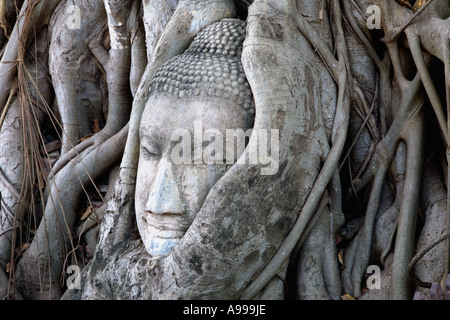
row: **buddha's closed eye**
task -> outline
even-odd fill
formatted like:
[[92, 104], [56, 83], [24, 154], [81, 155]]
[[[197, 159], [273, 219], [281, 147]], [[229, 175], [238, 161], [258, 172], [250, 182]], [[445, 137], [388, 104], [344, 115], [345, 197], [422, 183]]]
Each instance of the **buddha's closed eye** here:
[[142, 140], [141, 147], [140, 145], [141, 152], [145, 159], [148, 160], [154, 160], [161, 157], [161, 149], [159, 145], [152, 139], [145, 136]]

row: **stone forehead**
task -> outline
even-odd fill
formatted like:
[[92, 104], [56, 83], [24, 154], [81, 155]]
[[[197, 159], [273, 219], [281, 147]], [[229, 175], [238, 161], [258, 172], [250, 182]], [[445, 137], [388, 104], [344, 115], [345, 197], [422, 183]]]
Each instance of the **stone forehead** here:
[[210, 25], [201, 31], [193, 41], [188, 49], [182, 54], [171, 59], [156, 72], [150, 88], [151, 94], [164, 93], [180, 99], [204, 95], [231, 100], [238, 105], [244, 107], [249, 113], [254, 114], [254, 105], [252, 93], [241, 62], [241, 55], [246, 29], [246, 22], [235, 19], [224, 19]]

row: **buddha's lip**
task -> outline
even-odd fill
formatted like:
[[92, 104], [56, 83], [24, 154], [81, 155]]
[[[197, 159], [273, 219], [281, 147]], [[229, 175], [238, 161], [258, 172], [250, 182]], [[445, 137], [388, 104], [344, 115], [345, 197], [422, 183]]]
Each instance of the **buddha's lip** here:
[[180, 216], [186, 213], [182, 212], [169, 212], [157, 213], [150, 211], [146, 210], [145, 213], [147, 214], [161, 216]]
[[181, 230], [165, 230], [158, 232], [159, 233], [155, 236], [158, 238], [166, 240], [180, 240], [184, 234], [184, 231], [182, 235], [177, 236], [176, 233], [181, 233]]
[[[164, 215], [154, 214], [148, 211], [144, 212], [148, 215], [146, 221], [148, 226], [159, 230], [156, 236], [161, 238], [168, 239], [181, 239], [186, 232], [188, 228], [187, 221], [180, 220], [176, 221], [172, 220], [172, 223], [167, 223], [167, 218], [168, 219], [177, 217], [181, 217], [180, 214], [170, 214]], [[170, 233], [168, 232], [178, 233], [179, 236], [170, 237], [166, 236], [162, 237], [158, 234], [163, 233]], [[152, 216], [162, 217], [161, 218], [166, 221], [160, 221], [157, 219], [151, 219]]]

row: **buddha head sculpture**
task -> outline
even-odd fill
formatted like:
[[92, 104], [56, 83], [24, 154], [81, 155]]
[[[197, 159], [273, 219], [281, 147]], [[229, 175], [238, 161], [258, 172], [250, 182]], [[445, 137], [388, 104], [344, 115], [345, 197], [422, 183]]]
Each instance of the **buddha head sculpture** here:
[[246, 133], [252, 128], [254, 120], [254, 106], [252, 94], [241, 63], [241, 54], [245, 33], [245, 22], [237, 19], [225, 19], [209, 26], [199, 33], [185, 53], [170, 60], [158, 70], [153, 79], [149, 95], [140, 125], [140, 152], [136, 187], [135, 204], [137, 223], [142, 240], [149, 254], [156, 257], [168, 255], [184, 235], [196, 216], [210, 190], [215, 184], [242, 154], [245, 143], [236, 140], [245, 139]]

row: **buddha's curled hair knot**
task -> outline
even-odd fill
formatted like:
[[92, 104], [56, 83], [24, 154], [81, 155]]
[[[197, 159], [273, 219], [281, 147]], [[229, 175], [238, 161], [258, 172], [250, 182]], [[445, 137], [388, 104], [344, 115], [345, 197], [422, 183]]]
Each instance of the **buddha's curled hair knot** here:
[[204, 28], [195, 38], [188, 49], [182, 54], [171, 59], [158, 70], [153, 78], [150, 91], [156, 92], [164, 92], [182, 98], [204, 95], [231, 99], [250, 113], [254, 114], [254, 103], [252, 93], [241, 62], [241, 55], [246, 32], [246, 21], [235, 19], [223, 19]]

